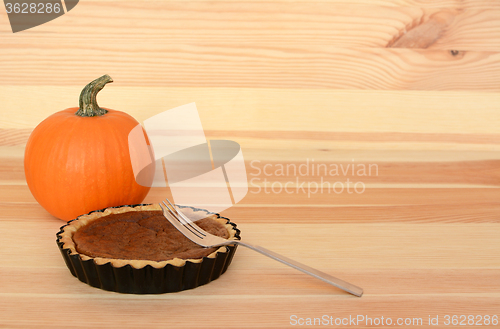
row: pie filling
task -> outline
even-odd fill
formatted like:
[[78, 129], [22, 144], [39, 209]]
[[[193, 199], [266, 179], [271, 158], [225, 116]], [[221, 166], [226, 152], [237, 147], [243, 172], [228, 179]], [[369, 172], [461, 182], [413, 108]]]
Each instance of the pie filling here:
[[[73, 235], [76, 251], [93, 258], [97, 257], [115, 259], [142, 260], [160, 262], [176, 258], [185, 259], [196, 259], [205, 257], [216, 251], [219, 248], [205, 248], [198, 245], [188, 239], [174, 227], [170, 223], [159, 210], [154, 210], [144, 211], [134, 211], [112, 214], [94, 220], [80, 228]], [[227, 228], [217, 221], [208, 217], [196, 221], [197, 225], [212, 234], [225, 238], [230, 237]]]

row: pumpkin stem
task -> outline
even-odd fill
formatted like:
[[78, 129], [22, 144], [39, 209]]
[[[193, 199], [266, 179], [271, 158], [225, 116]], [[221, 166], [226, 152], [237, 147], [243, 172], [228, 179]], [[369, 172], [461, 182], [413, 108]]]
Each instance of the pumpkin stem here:
[[87, 117], [100, 116], [105, 114], [108, 112], [106, 109], [100, 108], [97, 102], [97, 95], [100, 90], [102, 90], [105, 85], [110, 82], [113, 82], [112, 78], [108, 75], [103, 75], [103, 76], [91, 82], [84, 87], [80, 95], [79, 102], [79, 109], [75, 114], [82, 117]]

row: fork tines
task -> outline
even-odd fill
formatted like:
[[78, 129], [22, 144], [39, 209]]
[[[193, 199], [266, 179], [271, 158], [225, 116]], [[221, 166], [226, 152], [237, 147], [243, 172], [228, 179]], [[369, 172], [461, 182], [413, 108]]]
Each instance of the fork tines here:
[[188, 218], [181, 212], [177, 210], [175, 206], [167, 199], [165, 200], [169, 203], [168, 204], [164, 201], [162, 201], [162, 204], [166, 207], [168, 211], [172, 216], [176, 220], [182, 225], [194, 234], [200, 238], [202, 238], [206, 236], [206, 234], [199, 228]]

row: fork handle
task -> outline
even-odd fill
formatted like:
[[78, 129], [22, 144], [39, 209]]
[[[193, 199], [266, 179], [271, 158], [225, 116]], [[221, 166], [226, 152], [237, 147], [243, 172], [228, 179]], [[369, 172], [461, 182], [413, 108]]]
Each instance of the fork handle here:
[[271, 258], [289, 266], [305, 273], [325, 282], [343, 290], [356, 296], [361, 297], [363, 293], [363, 289], [359, 287], [325, 273], [296, 261], [288, 258], [277, 253], [260, 246], [254, 245], [238, 240], [232, 240], [230, 244], [238, 244], [253, 250]]

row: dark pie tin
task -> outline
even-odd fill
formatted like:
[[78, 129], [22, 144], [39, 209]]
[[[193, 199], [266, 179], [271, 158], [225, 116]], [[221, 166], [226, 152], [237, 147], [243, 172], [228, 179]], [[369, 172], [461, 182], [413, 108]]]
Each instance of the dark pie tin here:
[[[231, 262], [236, 250], [236, 245], [226, 246], [226, 252], [218, 252], [214, 258], [204, 257], [202, 261], [198, 263], [186, 261], [185, 265], [180, 267], [169, 264], [161, 268], [156, 268], [150, 265], [137, 269], [128, 264], [122, 267], [114, 267], [110, 262], [100, 265], [96, 264], [93, 259], [83, 260], [79, 254], [71, 255], [71, 250], [63, 248], [63, 244], [60, 240], [64, 229], [70, 223], [79, 219], [77, 218], [64, 225], [56, 235], [56, 242], [66, 264], [72, 275], [76, 277], [83, 282], [100, 289], [122, 293], [141, 294], [155, 294], [175, 292], [192, 289], [210, 282], [220, 277], [227, 269]], [[190, 208], [194, 211], [202, 211], [226, 220], [236, 231], [235, 236], [240, 241], [240, 232], [229, 219], [203, 209], [184, 206], [178, 206], [182, 208]], [[136, 204], [109, 208], [145, 206], [150, 204]], [[91, 212], [103, 212], [105, 208]]]

